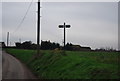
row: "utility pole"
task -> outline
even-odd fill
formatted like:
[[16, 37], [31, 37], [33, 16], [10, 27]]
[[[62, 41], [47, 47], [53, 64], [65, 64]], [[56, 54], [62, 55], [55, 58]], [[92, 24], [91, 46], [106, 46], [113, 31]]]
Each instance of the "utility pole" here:
[[21, 38], [19, 38], [19, 43], [21, 43]]
[[7, 32], [7, 47], [9, 43], [9, 32]]
[[66, 34], [65, 33], [66, 33], [65, 29], [68, 28], [70, 28], [70, 25], [66, 25], [64, 21], [64, 25], [59, 25], [59, 28], [64, 28], [64, 50], [65, 50], [65, 46], [66, 42], [65, 38]]
[[38, 14], [37, 27], [37, 55], [39, 55], [40, 51], [40, 0], [38, 0]]

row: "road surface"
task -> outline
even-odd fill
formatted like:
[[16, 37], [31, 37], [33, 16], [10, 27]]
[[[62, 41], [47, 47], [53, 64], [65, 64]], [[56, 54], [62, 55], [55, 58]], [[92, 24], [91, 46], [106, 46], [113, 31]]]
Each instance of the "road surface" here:
[[1, 52], [2, 49], [0, 47], [0, 81], [2, 80], [2, 50]]
[[2, 53], [3, 57], [2, 62], [3, 63], [2, 70], [3, 68], [2, 72], [3, 70], [2, 75], [2, 79], [36, 79], [36, 77], [30, 72], [31, 71], [27, 69], [25, 65], [24, 65], [18, 60], [14, 57], [9, 54], [7, 54], [7, 53], [3, 51]]

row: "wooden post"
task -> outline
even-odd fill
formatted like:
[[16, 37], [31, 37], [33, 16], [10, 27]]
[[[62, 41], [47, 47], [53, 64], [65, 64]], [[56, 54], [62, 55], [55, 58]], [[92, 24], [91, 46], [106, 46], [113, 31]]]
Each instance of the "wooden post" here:
[[37, 55], [39, 55], [40, 47], [40, 0], [38, 0], [38, 15], [37, 28]]
[[59, 25], [59, 28], [64, 28], [64, 51], [65, 49], [66, 41], [65, 37], [66, 39], [66, 35], [65, 32], [66, 34], [65, 30], [66, 28], [70, 28], [70, 25], [66, 25], [64, 21], [64, 25]]

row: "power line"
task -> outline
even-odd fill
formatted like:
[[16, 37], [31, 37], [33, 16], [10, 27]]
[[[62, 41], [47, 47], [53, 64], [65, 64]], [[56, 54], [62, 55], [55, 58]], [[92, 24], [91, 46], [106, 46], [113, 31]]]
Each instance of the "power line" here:
[[28, 11], [29, 11], [32, 4], [33, 0], [32, 0], [28, 7], [28, 8], [24, 16], [23, 17], [23, 18], [17, 27], [12, 33], [12, 34], [16, 32], [21, 26], [25, 19], [28, 13]]

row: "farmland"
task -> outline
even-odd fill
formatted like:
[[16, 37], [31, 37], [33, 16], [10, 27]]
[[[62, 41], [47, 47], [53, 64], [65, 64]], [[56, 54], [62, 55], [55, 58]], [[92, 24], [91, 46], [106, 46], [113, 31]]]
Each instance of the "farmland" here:
[[90, 52], [74, 51], [66, 51], [66, 55], [62, 55], [62, 51], [58, 50], [41, 50], [41, 52], [42, 56], [40, 57], [34, 58], [36, 53], [36, 51], [35, 50], [31, 50], [15, 49], [5, 49], [6, 51], [14, 56], [19, 59], [29, 67], [34, 74], [40, 78], [47, 79], [119, 79], [120, 73], [118, 70], [119, 65], [118, 62], [120, 61], [118, 52], [96, 52], [88, 51]]

